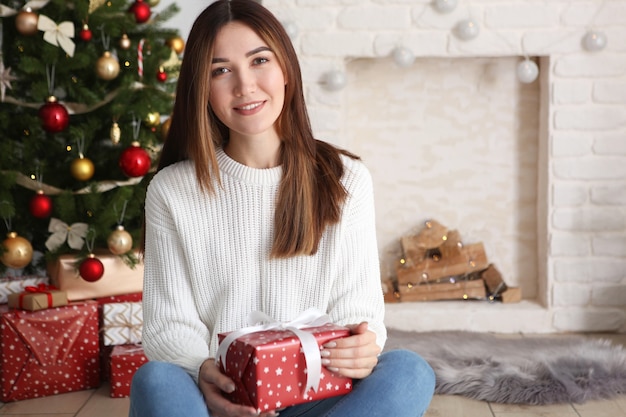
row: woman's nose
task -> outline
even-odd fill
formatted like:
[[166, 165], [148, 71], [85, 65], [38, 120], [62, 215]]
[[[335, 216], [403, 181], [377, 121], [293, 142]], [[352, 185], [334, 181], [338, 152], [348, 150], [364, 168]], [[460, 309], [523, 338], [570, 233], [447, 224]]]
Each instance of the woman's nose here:
[[239, 71], [237, 75], [237, 80], [235, 86], [235, 95], [241, 97], [255, 92], [256, 88], [256, 80], [254, 76], [251, 71], [246, 70], [242, 71]]

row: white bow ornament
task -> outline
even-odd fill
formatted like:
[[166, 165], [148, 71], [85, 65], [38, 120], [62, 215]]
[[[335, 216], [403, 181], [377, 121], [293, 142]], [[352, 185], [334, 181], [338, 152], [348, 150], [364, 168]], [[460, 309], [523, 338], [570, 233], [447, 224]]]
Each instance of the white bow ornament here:
[[[314, 307], [305, 311], [292, 321], [284, 323], [279, 322], [262, 312], [256, 311], [249, 314], [248, 321], [251, 326], [230, 333], [223, 339], [218, 348], [216, 356], [225, 369], [226, 363], [226, 355], [229, 347], [238, 338], [251, 333], [269, 330], [287, 330], [292, 332], [297, 336], [300, 341], [305, 359], [307, 374], [307, 380], [304, 393], [311, 389], [317, 392], [321, 378], [321, 358], [318, 344], [314, 336], [310, 333], [301, 329], [308, 327], [315, 327], [330, 323], [330, 317], [322, 313]], [[268, 322], [268, 324], [257, 324], [261, 322]]]
[[73, 249], [78, 250], [82, 249], [89, 225], [85, 223], [75, 223], [70, 226], [60, 220], [55, 218], [51, 218], [48, 230], [52, 235], [46, 240], [45, 245], [51, 252], [57, 249], [67, 240], [68, 246]]
[[39, 15], [37, 25], [37, 29], [44, 32], [43, 39], [52, 45], [59, 46], [71, 57], [73, 57], [75, 49], [75, 43], [69, 38], [73, 38], [75, 34], [74, 24], [69, 21], [62, 22], [58, 25], [51, 19], [44, 15]]

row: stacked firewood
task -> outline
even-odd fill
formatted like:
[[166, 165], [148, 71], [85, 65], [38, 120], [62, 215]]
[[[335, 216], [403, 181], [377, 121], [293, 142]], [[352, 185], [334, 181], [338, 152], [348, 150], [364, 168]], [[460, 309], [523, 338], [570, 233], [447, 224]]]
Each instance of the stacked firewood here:
[[464, 244], [458, 231], [448, 229], [436, 221], [428, 220], [418, 234], [403, 236], [401, 240], [403, 255], [398, 263], [395, 280], [389, 279], [385, 282], [386, 286], [385, 298], [387, 302], [468, 299], [498, 300], [506, 303], [519, 302], [521, 298], [520, 288], [507, 286], [498, 270], [488, 260], [483, 243]]

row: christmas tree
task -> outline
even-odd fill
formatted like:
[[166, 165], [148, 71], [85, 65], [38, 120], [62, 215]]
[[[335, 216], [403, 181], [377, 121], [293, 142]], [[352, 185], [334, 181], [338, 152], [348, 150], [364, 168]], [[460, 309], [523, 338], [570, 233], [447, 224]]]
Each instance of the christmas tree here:
[[[8, 267], [27, 271], [42, 267], [64, 253], [76, 254], [77, 263], [84, 261], [95, 248], [105, 248], [130, 263], [136, 262], [134, 249], [141, 238], [142, 213], [146, 187], [168, 126], [168, 117], [172, 108], [176, 77], [184, 44], [176, 30], [161, 26], [180, 10], [173, 3], [156, 14], [152, 9], [159, 1], [137, 0], [42, 0], [29, 2], [2, 0], [0, 7], [1, 39], [0, 74], [0, 212], [8, 232], [2, 246], [0, 276]], [[31, 257], [38, 252], [45, 254], [38, 260]]]

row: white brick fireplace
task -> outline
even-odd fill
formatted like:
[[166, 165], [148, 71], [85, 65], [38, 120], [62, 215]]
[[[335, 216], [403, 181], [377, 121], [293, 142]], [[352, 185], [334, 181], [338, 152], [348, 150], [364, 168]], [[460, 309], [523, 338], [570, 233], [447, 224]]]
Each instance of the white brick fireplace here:
[[[387, 325], [408, 330], [465, 330], [536, 333], [579, 331], [626, 331], [626, 0], [589, 1], [461, 0], [451, 13], [439, 13], [429, 0], [263, 0], [294, 34], [293, 40], [301, 60], [311, 118], [316, 135], [359, 153], [372, 172], [375, 187], [378, 230], [384, 277], [393, 271], [399, 238], [431, 217], [458, 231], [466, 241], [483, 241], [491, 261], [500, 269], [507, 284], [522, 287], [524, 299], [521, 303], [507, 304], [472, 301], [387, 304]], [[532, 57], [540, 67], [539, 79], [530, 84], [520, 84], [514, 71], [525, 55]], [[605, 50], [590, 52], [581, 46], [584, 35], [591, 29], [603, 32], [609, 40]], [[451, 32], [459, 20], [472, 18], [481, 30], [476, 38], [462, 41]], [[411, 68], [399, 68], [390, 56], [398, 45], [410, 50], [417, 57]], [[324, 76], [329, 71], [345, 72], [348, 84], [338, 91], [328, 91]]]

